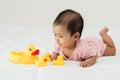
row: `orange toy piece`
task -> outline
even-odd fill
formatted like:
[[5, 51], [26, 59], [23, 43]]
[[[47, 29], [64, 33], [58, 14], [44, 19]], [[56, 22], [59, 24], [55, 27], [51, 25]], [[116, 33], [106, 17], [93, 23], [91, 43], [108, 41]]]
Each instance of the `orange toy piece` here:
[[62, 66], [64, 65], [64, 60], [62, 56], [60, 54], [57, 58], [57, 60], [53, 60], [53, 65]]
[[39, 50], [34, 47], [33, 45], [31, 45], [27, 46], [28, 47], [24, 50], [26, 51], [22, 51], [16, 52], [14, 51], [10, 52], [9, 57], [10, 62], [12, 62], [18, 64], [33, 64], [36, 62], [34, 61], [38, 59], [38, 56], [37, 55], [39, 54]]

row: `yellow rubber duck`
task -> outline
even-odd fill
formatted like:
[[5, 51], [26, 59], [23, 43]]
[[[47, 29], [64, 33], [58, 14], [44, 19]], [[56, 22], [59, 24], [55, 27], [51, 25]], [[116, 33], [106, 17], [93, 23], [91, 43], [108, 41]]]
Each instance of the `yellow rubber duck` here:
[[46, 52], [44, 55], [44, 56], [47, 60], [47, 62], [51, 62], [51, 56], [49, 52]]
[[39, 67], [47, 66], [47, 59], [43, 56], [42, 56], [37, 60], [35, 61], [35, 65]]
[[62, 56], [60, 54], [55, 61], [54, 59], [53, 61], [53, 65], [62, 66], [64, 65], [64, 60]]
[[44, 55], [39, 58], [40, 59], [35, 61], [35, 65], [40, 67], [47, 66], [47, 62], [51, 62], [51, 56], [49, 52], [46, 52]]
[[10, 62], [12, 62], [18, 64], [33, 64], [36, 62], [34, 61], [38, 59], [38, 56], [37, 55], [39, 54], [39, 50], [34, 47], [33, 45], [28, 45], [30, 46], [27, 46], [24, 52], [22, 51], [16, 52], [14, 51], [10, 52], [9, 57]]

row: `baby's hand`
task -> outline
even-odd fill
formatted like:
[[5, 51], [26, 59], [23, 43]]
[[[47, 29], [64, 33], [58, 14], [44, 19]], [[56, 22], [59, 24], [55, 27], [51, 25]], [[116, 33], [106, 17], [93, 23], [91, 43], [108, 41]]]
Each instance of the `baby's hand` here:
[[94, 64], [95, 64], [97, 58], [98, 57], [95, 56], [91, 57], [83, 61], [81, 61], [80, 66], [84, 67], [88, 67], [93, 65]]
[[51, 60], [56, 60], [58, 55], [57, 53], [53, 53], [51, 56]]

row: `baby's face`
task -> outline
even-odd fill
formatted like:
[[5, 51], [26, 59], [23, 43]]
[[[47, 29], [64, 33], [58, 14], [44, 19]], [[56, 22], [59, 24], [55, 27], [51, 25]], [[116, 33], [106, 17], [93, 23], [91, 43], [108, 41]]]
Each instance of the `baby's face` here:
[[58, 25], [53, 25], [53, 30], [55, 37], [55, 39], [56, 43], [64, 48], [71, 48], [75, 45], [75, 41], [73, 36], [71, 36], [69, 31], [68, 31], [66, 26]]

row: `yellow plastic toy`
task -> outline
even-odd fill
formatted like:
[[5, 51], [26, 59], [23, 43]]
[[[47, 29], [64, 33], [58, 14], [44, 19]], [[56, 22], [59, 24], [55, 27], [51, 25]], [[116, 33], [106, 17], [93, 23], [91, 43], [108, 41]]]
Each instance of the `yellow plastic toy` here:
[[62, 56], [60, 54], [57, 58], [57, 60], [53, 60], [53, 65], [62, 66], [64, 65], [64, 60]]
[[38, 58], [37, 54], [38, 55], [39, 54], [39, 50], [34, 47], [33, 45], [30, 45], [28, 46], [27, 47], [25, 50], [26, 51], [22, 51], [16, 52], [14, 51], [10, 52], [9, 57], [10, 62], [12, 62], [18, 64], [34, 64], [35, 62]]
[[35, 65], [40, 67], [47, 66], [47, 62], [51, 62], [51, 56], [49, 52], [46, 52], [44, 55], [39, 58], [40, 59], [35, 61]]
[[46, 58], [47, 62], [51, 62], [51, 56], [49, 52], [46, 52], [44, 56]]
[[39, 58], [39, 59], [35, 61], [35, 65], [39, 67], [47, 66], [47, 59], [43, 56]]

